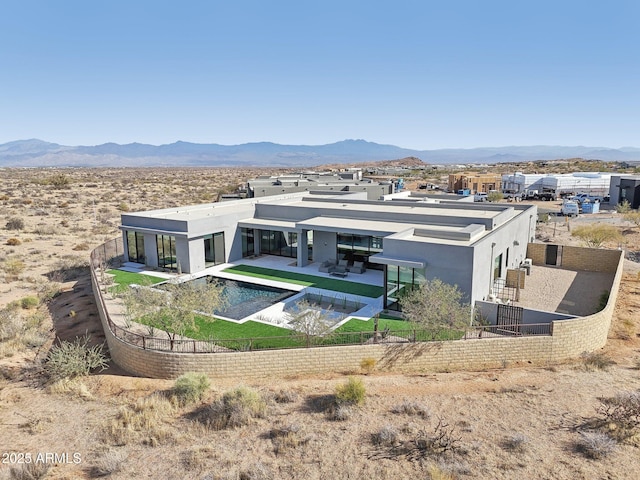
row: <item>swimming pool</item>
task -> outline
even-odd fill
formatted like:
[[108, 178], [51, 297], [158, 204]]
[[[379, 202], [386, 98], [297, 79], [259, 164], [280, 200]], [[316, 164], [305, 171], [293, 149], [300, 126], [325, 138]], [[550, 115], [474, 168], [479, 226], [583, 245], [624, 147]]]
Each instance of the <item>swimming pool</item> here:
[[222, 298], [224, 302], [224, 308], [214, 310], [214, 314], [223, 317], [236, 320], [240, 320], [258, 312], [291, 296], [299, 292], [279, 288], [220, 278], [208, 275], [190, 281], [199, 283], [206, 282], [210, 283], [216, 281], [222, 289]]

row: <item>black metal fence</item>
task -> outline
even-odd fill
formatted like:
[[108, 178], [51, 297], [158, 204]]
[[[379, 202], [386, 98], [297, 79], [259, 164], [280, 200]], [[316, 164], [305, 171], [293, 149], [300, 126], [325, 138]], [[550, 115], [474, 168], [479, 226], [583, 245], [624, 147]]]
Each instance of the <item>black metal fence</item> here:
[[[391, 331], [335, 332], [322, 336], [317, 336], [294, 333], [284, 336], [227, 339], [215, 338], [204, 340], [160, 337], [133, 332], [113, 322], [106, 307], [102, 291], [98, 288], [96, 294], [100, 296], [100, 300], [104, 309], [108, 326], [114, 336], [122, 341], [146, 350], [192, 353], [213, 353], [335, 346], [379, 344], [393, 344], [490, 338], [496, 338], [551, 335], [551, 323], [475, 326], [465, 330], [455, 329], [438, 329], [416, 328]], [[116, 268], [122, 264], [124, 257], [123, 238], [116, 238], [98, 247], [91, 253], [92, 275], [98, 284], [96, 276], [98, 271], [110, 268]]]

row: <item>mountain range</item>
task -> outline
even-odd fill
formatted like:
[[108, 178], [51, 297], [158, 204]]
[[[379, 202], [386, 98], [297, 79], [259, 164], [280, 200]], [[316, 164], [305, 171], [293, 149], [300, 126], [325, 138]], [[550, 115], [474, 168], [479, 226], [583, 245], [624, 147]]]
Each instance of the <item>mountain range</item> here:
[[66, 146], [35, 139], [13, 141], [0, 145], [0, 167], [114, 167], [137, 166], [237, 166], [308, 167], [326, 164], [346, 164], [416, 157], [429, 164], [495, 163], [576, 158], [610, 161], [640, 161], [640, 148], [632, 147], [615, 148], [574, 146], [517, 146], [458, 149], [415, 150], [361, 140], [346, 140], [324, 145], [284, 145], [268, 142], [248, 143], [237, 145], [203, 144], [180, 141], [159, 146], [139, 143], [121, 144], [109, 143], [93, 146]]

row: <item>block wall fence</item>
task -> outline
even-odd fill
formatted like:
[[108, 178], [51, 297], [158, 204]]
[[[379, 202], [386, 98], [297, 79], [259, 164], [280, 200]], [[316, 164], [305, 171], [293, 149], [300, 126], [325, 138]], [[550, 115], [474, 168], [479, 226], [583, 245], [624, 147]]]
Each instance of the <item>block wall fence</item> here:
[[[363, 358], [376, 359], [376, 369], [380, 371], [407, 372], [474, 370], [521, 364], [551, 364], [578, 357], [583, 352], [597, 350], [605, 345], [614, 309], [622, 273], [624, 252], [565, 246], [563, 252], [563, 269], [570, 265], [581, 270], [615, 272], [608, 303], [603, 310], [588, 316], [552, 322], [551, 335], [496, 338], [468, 339], [452, 341], [342, 346], [222, 353], [178, 353], [148, 350], [129, 344], [116, 337], [109, 328], [108, 313], [97, 280], [96, 267], [91, 268], [93, 290], [112, 359], [118, 366], [135, 375], [146, 377], [171, 379], [187, 372], [202, 372], [213, 378], [244, 378], [272, 376], [280, 377], [329, 372], [358, 372]], [[529, 258], [533, 258], [533, 264], [544, 264], [544, 244], [529, 244]]]

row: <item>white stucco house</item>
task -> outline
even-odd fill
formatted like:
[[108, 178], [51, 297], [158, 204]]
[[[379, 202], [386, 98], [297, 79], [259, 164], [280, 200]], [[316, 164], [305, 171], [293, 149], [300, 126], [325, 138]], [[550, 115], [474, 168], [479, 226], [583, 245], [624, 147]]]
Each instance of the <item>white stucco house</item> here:
[[520, 267], [526, 256], [527, 244], [534, 241], [537, 207], [532, 205], [459, 202], [452, 199], [435, 200], [421, 196], [388, 196], [381, 200], [368, 200], [366, 192], [303, 192], [276, 196], [121, 214], [121, 228], [124, 239], [126, 261], [184, 273], [196, 273], [214, 265], [265, 255], [290, 257], [295, 266], [323, 265], [343, 259], [352, 268], [354, 264], [381, 271], [381, 286], [385, 287], [384, 308], [392, 308], [397, 301], [396, 294], [403, 286], [420, 283], [424, 278], [437, 278], [459, 287], [472, 303], [487, 298], [495, 279], [505, 277], [507, 269]]

